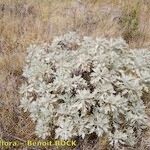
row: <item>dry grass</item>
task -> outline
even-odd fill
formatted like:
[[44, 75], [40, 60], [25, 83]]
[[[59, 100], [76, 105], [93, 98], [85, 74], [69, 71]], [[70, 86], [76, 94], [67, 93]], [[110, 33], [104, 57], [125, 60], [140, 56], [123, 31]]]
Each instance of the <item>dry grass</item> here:
[[[16, 140], [18, 139], [24, 141], [28, 139], [36, 138], [34, 134], [34, 125], [29, 118], [27, 113], [23, 113], [19, 108], [19, 99], [18, 88], [23, 80], [22, 75], [22, 67], [23, 67], [26, 49], [31, 43], [50, 42], [54, 36], [62, 34], [68, 31], [75, 31], [83, 35], [100, 36], [110, 37], [123, 36], [127, 41], [131, 47], [150, 47], [150, 0], [56, 0], [0, 0], [0, 138], [11, 140], [11, 139]], [[97, 144], [91, 144], [87, 139], [79, 143], [83, 150], [94, 149], [108, 149], [106, 139], [96, 140]], [[136, 147], [135, 149], [146, 150], [148, 145], [148, 139], [150, 136], [148, 132], [146, 132], [143, 138], [140, 149]], [[147, 111], [150, 115], [149, 103], [148, 101], [147, 105]], [[91, 145], [94, 145], [92, 149]], [[150, 100], [149, 97], [146, 99]]]

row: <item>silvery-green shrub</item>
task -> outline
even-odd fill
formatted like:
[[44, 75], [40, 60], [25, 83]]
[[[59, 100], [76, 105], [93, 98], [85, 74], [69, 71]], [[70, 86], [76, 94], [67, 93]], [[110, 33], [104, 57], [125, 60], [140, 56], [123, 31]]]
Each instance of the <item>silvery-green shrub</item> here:
[[133, 146], [137, 141], [141, 134], [143, 129], [147, 126], [147, 118], [143, 101], [141, 98], [144, 91], [148, 91], [150, 80], [150, 51], [147, 49], [131, 49], [122, 38], [111, 39], [99, 38], [94, 39], [90, 37], [83, 37], [73, 32], [69, 33], [54, 39], [51, 44], [31, 45], [27, 51], [26, 64], [23, 70], [23, 76], [25, 77], [25, 81], [20, 88], [21, 100], [21, 107], [30, 112], [30, 116], [36, 125], [35, 131], [38, 136], [44, 138], [51, 135], [52, 132], [55, 132], [55, 138], [67, 139], [79, 136], [83, 138], [87, 135], [95, 132], [99, 137], [106, 136], [112, 146], [118, 149], [120, 145], [129, 145]]

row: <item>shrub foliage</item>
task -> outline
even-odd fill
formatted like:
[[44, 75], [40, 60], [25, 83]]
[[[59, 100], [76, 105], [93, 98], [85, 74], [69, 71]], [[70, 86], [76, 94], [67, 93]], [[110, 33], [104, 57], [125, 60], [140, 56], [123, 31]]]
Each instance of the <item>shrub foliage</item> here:
[[126, 43], [122, 38], [112, 39], [98, 38], [94, 39], [90, 37], [82, 37], [73, 32], [55, 38], [51, 44], [31, 45], [28, 49], [27, 53], [26, 64], [23, 70], [23, 76], [25, 77], [25, 81], [20, 88], [21, 100], [21, 107], [30, 112], [30, 116], [36, 125], [35, 133], [40, 137], [45, 138], [55, 132], [55, 138], [66, 139], [72, 138], [78, 136], [84, 137], [89, 134], [94, 133], [101, 137], [106, 136], [108, 140], [113, 147], [119, 148], [120, 145], [134, 145], [141, 134], [143, 129], [147, 126], [147, 118], [144, 104], [141, 98], [144, 91], [147, 91], [150, 81], [150, 51], [146, 49], [130, 49]]

